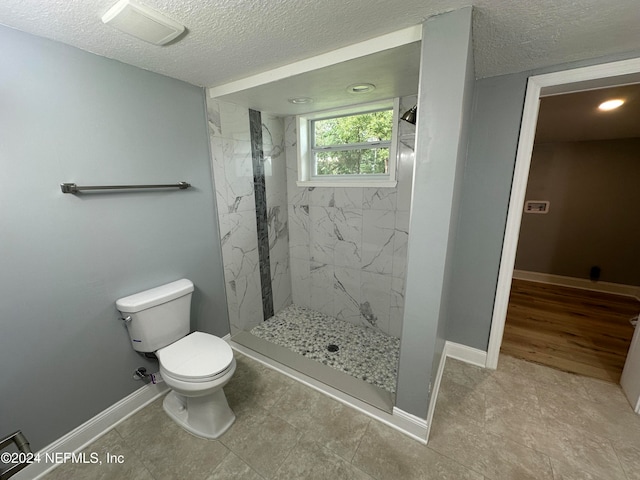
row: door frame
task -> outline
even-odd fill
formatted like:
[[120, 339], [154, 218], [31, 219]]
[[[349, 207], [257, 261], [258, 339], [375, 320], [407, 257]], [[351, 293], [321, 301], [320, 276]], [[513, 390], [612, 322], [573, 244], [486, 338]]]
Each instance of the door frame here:
[[508, 211], [497, 283], [487, 354], [486, 368], [496, 369], [503, 336], [523, 210], [538, 116], [540, 98], [547, 96], [635, 83], [640, 83], [640, 58], [608, 63], [539, 75], [529, 77], [527, 86]]

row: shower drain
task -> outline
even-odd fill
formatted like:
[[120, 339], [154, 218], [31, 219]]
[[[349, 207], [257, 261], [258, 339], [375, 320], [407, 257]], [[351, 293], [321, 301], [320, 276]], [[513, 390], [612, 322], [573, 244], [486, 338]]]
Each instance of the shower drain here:
[[329, 344], [327, 347], [327, 349], [328, 351], [334, 353], [332, 352], [337, 352], [339, 350], [339, 346], [338, 346], [334, 344]]

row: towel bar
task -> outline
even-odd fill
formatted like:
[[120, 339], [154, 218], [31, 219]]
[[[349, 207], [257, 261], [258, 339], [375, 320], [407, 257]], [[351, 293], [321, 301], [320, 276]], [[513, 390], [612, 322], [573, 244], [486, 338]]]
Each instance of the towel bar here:
[[118, 185], [96, 186], [79, 186], [74, 183], [65, 183], [59, 184], [63, 193], [79, 193], [80, 191], [93, 190], [111, 190], [134, 189], [148, 189], [171, 188], [187, 189], [191, 186], [188, 182], [182, 181], [175, 184], [166, 184], [144, 185]]

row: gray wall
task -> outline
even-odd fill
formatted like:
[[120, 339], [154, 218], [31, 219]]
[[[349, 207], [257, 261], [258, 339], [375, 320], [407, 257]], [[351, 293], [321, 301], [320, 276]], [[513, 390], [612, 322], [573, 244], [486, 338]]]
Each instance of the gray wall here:
[[[192, 307], [192, 327], [221, 336], [229, 331], [209, 156], [203, 89], [0, 26], [0, 163], [3, 182], [0, 191], [0, 366], [0, 435], [20, 428], [38, 450], [142, 386], [132, 379], [132, 371], [141, 364], [154, 369], [158, 365], [141, 359], [130, 346], [128, 335], [120, 321], [114, 303], [117, 298], [186, 276], [196, 284]], [[193, 189], [120, 193], [61, 194], [59, 183], [98, 184], [172, 183], [181, 180], [192, 182]]]
[[442, 354], [448, 317], [447, 308], [452, 265], [451, 253], [455, 236], [468, 128], [467, 123], [470, 117], [474, 75], [471, 42], [471, 6], [463, 9], [427, 19], [423, 27], [420, 83], [418, 106], [419, 117], [416, 132], [416, 151], [407, 261], [408, 265], [403, 330], [401, 340], [399, 375], [396, 402], [397, 407], [420, 418], [426, 418], [432, 381]]
[[634, 54], [627, 54], [562, 65], [534, 71], [477, 80], [475, 84], [473, 113], [467, 161], [462, 189], [463, 193], [458, 232], [454, 249], [454, 262], [450, 311], [447, 335], [448, 340], [483, 350], [487, 348], [489, 336], [507, 213], [527, 80], [529, 76], [584, 66], [632, 58]]
[[522, 219], [515, 268], [521, 270], [588, 279], [591, 266], [601, 267], [601, 281], [630, 285], [640, 285], [640, 257], [637, 240], [640, 228], [640, 138], [600, 141], [548, 143], [534, 146], [525, 200], [550, 200], [550, 211], [546, 214], [524, 214]]

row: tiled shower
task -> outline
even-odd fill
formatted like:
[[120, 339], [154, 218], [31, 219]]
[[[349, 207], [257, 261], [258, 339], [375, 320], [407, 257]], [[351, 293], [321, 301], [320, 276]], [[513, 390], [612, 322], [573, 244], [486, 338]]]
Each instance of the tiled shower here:
[[[297, 140], [294, 117], [283, 118], [208, 98], [208, 120], [229, 314], [232, 334], [249, 331], [293, 303], [299, 306], [396, 338], [401, 337], [406, 271], [406, 260], [414, 155], [414, 126], [399, 120], [397, 153], [398, 157], [397, 184], [396, 188], [350, 187], [297, 187]], [[416, 96], [400, 99], [400, 112], [405, 111], [415, 104]]]
[[[257, 172], [258, 178], [254, 179], [254, 156], [251, 148], [260, 146], [252, 144], [249, 110], [232, 104], [208, 99], [208, 117], [213, 173], [220, 230], [227, 298], [232, 335], [240, 331], [247, 331], [266, 319], [264, 304], [270, 302], [275, 313], [292, 302], [289, 266], [285, 157], [284, 152], [284, 132], [282, 119], [258, 112], [262, 126], [262, 160]], [[266, 197], [259, 196], [259, 208], [256, 208], [255, 183], [264, 186]], [[269, 273], [270, 285], [262, 286], [261, 275], [265, 271]], [[259, 244], [268, 243], [268, 255], [260, 254]], [[256, 163], [261, 161], [257, 153]], [[266, 216], [257, 214], [266, 211]]]

